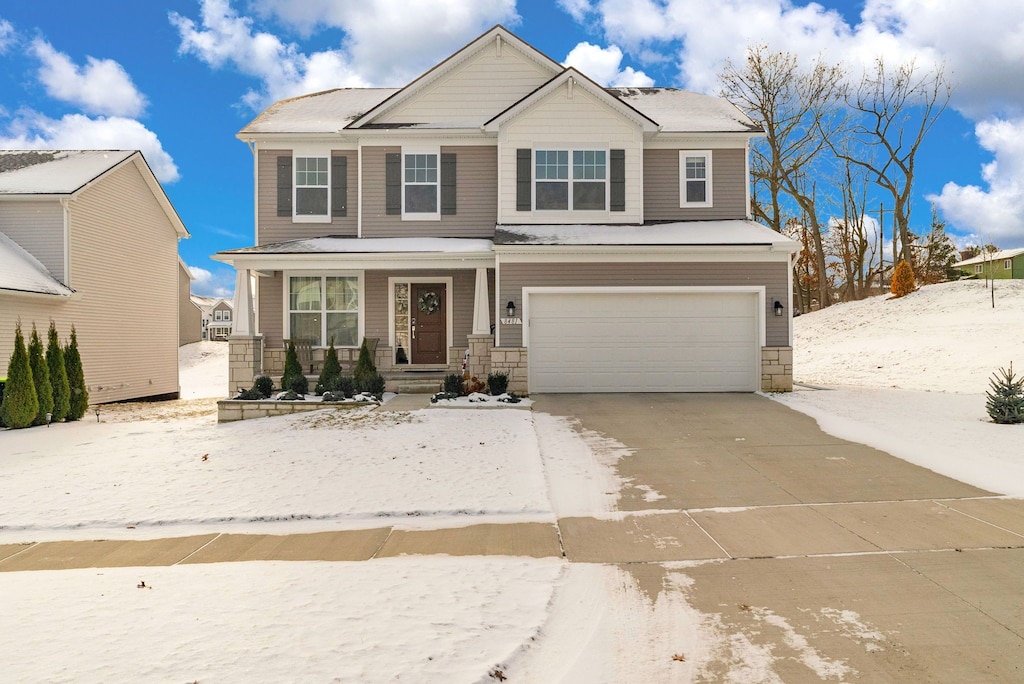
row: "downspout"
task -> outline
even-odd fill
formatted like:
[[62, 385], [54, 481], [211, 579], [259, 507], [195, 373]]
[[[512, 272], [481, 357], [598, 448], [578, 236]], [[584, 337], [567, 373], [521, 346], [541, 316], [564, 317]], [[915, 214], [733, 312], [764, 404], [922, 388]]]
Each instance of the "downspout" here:
[[[254, 245], [259, 245], [259, 194], [258, 171], [258, 144], [253, 138], [246, 142], [253, 156], [254, 227]], [[261, 330], [259, 309], [258, 305], [253, 305], [253, 327], [251, 333], [257, 330]], [[253, 302], [259, 302], [259, 289], [260, 285], [259, 278], [256, 278], [252, 295]], [[234, 330], [234, 322], [231, 329]]]
[[357, 238], [362, 238], [362, 230], [363, 218], [362, 205], [363, 199], [362, 176], [362, 163], [363, 149], [362, 140], [360, 137], [357, 141], [357, 234]]
[[69, 288], [74, 289], [71, 279], [70, 244], [70, 197], [61, 197], [60, 202], [62, 207], [63, 233], [63, 283]]

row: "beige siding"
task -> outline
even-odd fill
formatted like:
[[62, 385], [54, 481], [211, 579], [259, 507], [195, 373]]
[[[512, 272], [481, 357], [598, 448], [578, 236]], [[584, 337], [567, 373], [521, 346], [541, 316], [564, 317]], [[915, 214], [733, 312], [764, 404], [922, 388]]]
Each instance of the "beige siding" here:
[[179, 346], [200, 341], [201, 337], [201, 310], [190, 299], [190, 280], [189, 275], [185, 267], [179, 263], [178, 290], [179, 332]]
[[401, 153], [401, 147], [363, 147], [363, 223], [362, 236], [367, 238], [386, 237], [440, 237], [489, 238], [493, 237], [497, 214], [497, 149], [493, 146], [463, 146], [441, 147], [440, 152], [456, 154], [456, 215], [442, 215], [439, 221], [403, 221], [401, 215], [387, 215], [385, 200], [385, 155], [389, 153]]
[[20, 315], [24, 329], [30, 331], [33, 320], [43, 332], [52, 317], [63, 340], [75, 324], [91, 402], [98, 403], [178, 392], [178, 297], [178, 258], [176, 232], [135, 165], [130, 162], [100, 179], [70, 203], [70, 247], [72, 280], [80, 298], [57, 304], [45, 299], [4, 299], [0, 314], [0, 374], [5, 374], [13, 340], [13, 319]]
[[493, 42], [484, 46], [475, 54], [412, 98], [375, 121], [379, 123], [422, 123], [443, 121], [473, 127], [479, 126], [546, 82], [553, 74], [505, 43], [500, 58]]
[[[789, 301], [787, 264], [783, 262], [773, 263], [730, 263], [708, 262], [672, 263], [619, 263], [595, 262], [585, 263], [501, 264], [499, 302], [515, 301], [522, 308], [522, 287], [619, 286], [766, 286], [766, 306], [770, 307], [774, 300]], [[766, 342], [768, 346], [789, 346], [788, 317], [775, 317], [766, 310]], [[501, 347], [516, 347], [522, 345], [522, 325], [502, 325], [500, 335]]]
[[283, 274], [278, 270], [272, 277], [262, 277], [258, 279], [258, 293], [259, 331], [264, 337], [264, 348], [268, 349], [283, 348], [283, 320], [284, 314], [283, 305]]
[[348, 156], [347, 169], [347, 217], [333, 217], [330, 223], [294, 223], [291, 217], [277, 217], [277, 156], [292, 156], [292, 149], [276, 149], [274, 150], [260, 150], [258, 156], [258, 171], [259, 220], [257, 244], [270, 244], [291, 240], [331, 235], [346, 236], [355, 236], [357, 232], [357, 215], [358, 199], [356, 151], [333, 151], [332, 156]]
[[712, 207], [695, 209], [680, 208], [680, 188], [679, 149], [650, 149], [644, 151], [644, 221], [707, 220], [740, 219], [747, 217], [745, 149], [712, 149]]
[[[521, 115], [504, 125], [500, 134], [501, 147], [500, 170], [502, 185], [499, 201], [499, 223], [638, 223], [641, 219], [641, 168], [642, 132], [640, 126], [598, 100], [579, 86], [574, 87], [572, 99], [568, 98], [567, 88], [563, 85]], [[592, 149], [625, 149], [626, 210], [622, 212], [601, 211], [553, 212], [536, 212], [516, 211], [516, 156], [518, 148], [549, 149], [583, 148]]]
[[67, 284], [65, 270], [64, 247], [64, 231], [63, 208], [58, 200], [0, 201], [0, 230], [20, 246], [40, 261], [55, 278]]

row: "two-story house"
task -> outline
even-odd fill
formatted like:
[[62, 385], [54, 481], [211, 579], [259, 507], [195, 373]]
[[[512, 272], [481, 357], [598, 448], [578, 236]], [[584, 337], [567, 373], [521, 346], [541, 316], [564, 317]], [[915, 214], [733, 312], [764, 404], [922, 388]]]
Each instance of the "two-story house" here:
[[575, 69], [564, 67], [498, 25], [401, 89], [338, 89], [276, 102], [238, 133], [255, 157], [256, 244], [216, 255], [237, 269], [231, 388], [249, 386], [255, 373], [281, 374], [286, 339], [309, 339], [316, 349], [334, 343], [343, 359], [353, 359], [362, 338], [376, 339], [376, 363], [383, 371], [466, 368], [474, 375], [507, 370], [517, 391], [556, 392], [789, 390], [792, 384], [791, 259], [797, 244], [749, 219], [748, 145], [762, 130], [724, 100], [671, 88], [603, 88]]

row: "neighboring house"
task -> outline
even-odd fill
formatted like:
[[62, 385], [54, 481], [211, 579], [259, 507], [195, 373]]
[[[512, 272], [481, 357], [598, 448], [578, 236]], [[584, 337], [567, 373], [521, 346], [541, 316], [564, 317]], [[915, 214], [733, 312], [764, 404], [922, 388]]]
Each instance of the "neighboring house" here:
[[0, 151], [0, 376], [5, 375], [13, 349], [15, 324], [19, 321], [27, 338], [34, 322], [43, 338], [52, 319], [63, 341], [75, 325], [91, 402], [100, 403], [136, 398], [178, 395], [179, 283], [178, 240], [189, 235], [148, 164], [139, 151]]
[[749, 219], [748, 144], [764, 132], [725, 100], [670, 88], [602, 88], [574, 68], [565, 68], [498, 25], [402, 89], [338, 89], [276, 102], [237, 135], [255, 154], [256, 245], [217, 253], [237, 270], [230, 388], [249, 386], [255, 374], [281, 375], [286, 339], [310, 339], [317, 355], [333, 340], [344, 363], [351, 363], [363, 338], [375, 340], [377, 367], [392, 379], [403, 370], [465, 370], [484, 379], [489, 371], [510, 372], [514, 389], [521, 392], [713, 391], [791, 390], [791, 261], [797, 243]]
[[227, 341], [232, 332], [232, 317], [233, 307], [232, 303], [220, 298], [213, 306], [211, 310], [211, 320], [208, 326], [209, 339], [215, 341]]
[[978, 256], [957, 262], [953, 266], [969, 277], [1001, 279], [1024, 279], [1024, 248], [1018, 249], [1003, 250]]
[[202, 312], [200, 308], [191, 298], [190, 288], [193, 278], [186, 264], [179, 258], [179, 304], [179, 346], [200, 341], [202, 337]]

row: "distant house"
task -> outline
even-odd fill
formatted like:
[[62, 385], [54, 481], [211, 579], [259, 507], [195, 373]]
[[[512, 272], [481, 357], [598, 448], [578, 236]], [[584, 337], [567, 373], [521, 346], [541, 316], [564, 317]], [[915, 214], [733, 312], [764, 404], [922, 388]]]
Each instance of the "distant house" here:
[[233, 325], [233, 303], [227, 299], [192, 295], [191, 300], [201, 311], [201, 340], [225, 341], [231, 336]]
[[192, 300], [190, 291], [192, 276], [186, 264], [179, 257], [179, 346], [200, 341], [202, 337], [202, 312], [199, 306]]
[[29, 335], [33, 322], [44, 336], [51, 319], [64, 339], [75, 325], [91, 401], [96, 403], [179, 394], [178, 355], [181, 279], [177, 243], [189, 234], [147, 163], [139, 151], [52, 151], [0, 151], [0, 376], [5, 375], [13, 349], [15, 324], [20, 320], [24, 334]]
[[984, 254], [957, 262], [953, 266], [969, 277], [1001, 279], [1024, 279], [1024, 248], [1019, 248]]

